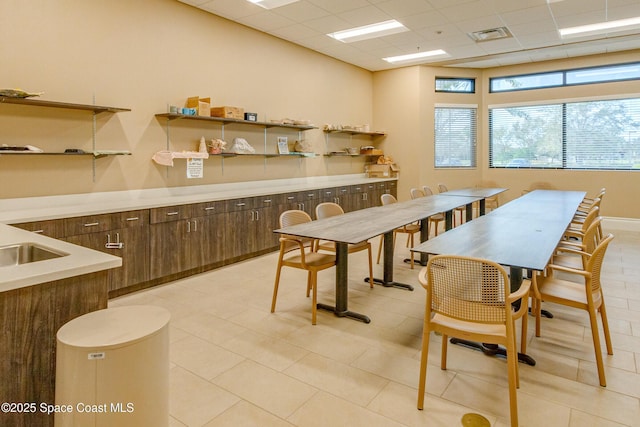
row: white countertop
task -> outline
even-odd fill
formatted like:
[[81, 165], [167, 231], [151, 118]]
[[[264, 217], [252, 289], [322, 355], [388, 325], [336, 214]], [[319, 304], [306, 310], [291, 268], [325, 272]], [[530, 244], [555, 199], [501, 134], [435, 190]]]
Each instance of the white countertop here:
[[33, 243], [69, 254], [58, 258], [14, 266], [0, 267], [0, 292], [3, 292], [25, 287], [95, 272], [121, 266], [122, 262], [121, 258], [30, 232], [0, 223], [0, 246], [22, 243]]
[[117, 212], [174, 205], [186, 204], [290, 192], [396, 180], [396, 178], [369, 178], [364, 174], [351, 174], [349, 175], [325, 176], [245, 182], [181, 187], [170, 187], [150, 189], [91, 193], [57, 196], [50, 196], [4, 199], [0, 199], [0, 223], [9, 224]]
[[122, 265], [121, 258], [16, 228], [5, 224], [47, 220], [158, 207], [290, 192], [397, 180], [387, 178], [381, 179], [369, 178], [364, 174], [299, 178], [209, 185], [95, 193], [6, 199], [0, 200], [0, 246], [19, 243], [32, 242], [59, 251], [66, 252], [68, 256], [10, 267], [0, 267], [0, 292], [6, 291], [117, 267]]

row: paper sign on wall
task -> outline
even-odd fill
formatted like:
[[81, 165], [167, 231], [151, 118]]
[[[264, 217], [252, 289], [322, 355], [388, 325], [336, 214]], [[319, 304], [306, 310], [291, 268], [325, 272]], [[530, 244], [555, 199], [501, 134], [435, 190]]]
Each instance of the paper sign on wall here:
[[187, 164], [186, 169], [187, 177], [188, 179], [197, 178], [203, 178], [203, 158], [191, 158], [187, 160]]

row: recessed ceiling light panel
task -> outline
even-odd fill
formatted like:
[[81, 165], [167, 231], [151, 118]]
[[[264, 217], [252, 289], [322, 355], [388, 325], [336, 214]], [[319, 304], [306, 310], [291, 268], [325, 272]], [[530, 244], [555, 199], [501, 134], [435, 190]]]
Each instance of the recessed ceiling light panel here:
[[436, 50], [427, 51], [410, 54], [384, 58], [382, 59], [390, 63], [397, 63], [412, 62], [420, 60], [425, 58], [432, 57], [446, 57], [450, 55], [447, 52], [441, 49]]
[[580, 37], [584, 36], [600, 34], [604, 34], [612, 32], [622, 31], [640, 28], [640, 17], [635, 17], [624, 19], [604, 22], [580, 26], [559, 29], [559, 33], [562, 38]]
[[276, 8], [299, 1], [300, 0], [246, 0], [250, 2], [266, 9], [272, 9]]
[[339, 41], [346, 42], [346, 43], [375, 38], [407, 31], [410, 31], [406, 27], [396, 20], [390, 20], [382, 22], [331, 33], [326, 35]]

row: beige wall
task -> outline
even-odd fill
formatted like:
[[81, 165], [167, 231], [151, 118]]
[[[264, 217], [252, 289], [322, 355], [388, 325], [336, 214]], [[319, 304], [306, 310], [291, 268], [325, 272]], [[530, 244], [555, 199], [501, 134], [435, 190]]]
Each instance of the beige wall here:
[[[152, 153], [167, 148], [167, 124], [153, 115], [166, 111], [168, 104], [182, 105], [188, 96], [211, 96], [214, 105], [240, 106], [258, 114], [259, 121], [285, 118], [310, 119], [315, 124], [370, 124], [373, 130], [388, 131], [387, 138], [376, 142], [400, 165], [399, 199], [408, 199], [410, 187], [446, 183], [451, 189], [492, 181], [511, 190], [502, 197], [507, 202], [538, 181], [559, 189], [583, 189], [591, 193], [604, 186], [608, 189], [604, 215], [640, 219], [640, 198], [636, 197], [640, 176], [637, 172], [621, 172], [488, 169], [487, 107], [494, 104], [640, 93], [639, 81], [505, 94], [487, 94], [488, 77], [638, 60], [639, 51], [482, 70], [419, 66], [372, 73], [222, 19], [173, 0], [115, 0], [104, 2], [57, 0], [30, 2], [7, 0], [0, 2], [4, 39], [0, 46], [0, 79], [3, 87], [45, 92], [43, 99], [76, 103], [93, 103], [131, 108], [132, 112], [98, 115], [96, 122], [98, 148], [132, 150], [133, 156], [117, 156], [96, 160], [95, 180], [91, 158], [0, 156], [0, 198], [180, 186], [297, 177], [362, 173], [363, 158], [218, 158], [205, 161], [204, 179], [187, 180], [184, 159], [170, 169], [151, 162]], [[92, 147], [92, 122], [90, 113], [3, 105], [0, 110], [0, 143], [12, 145], [32, 144], [49, 151]], [[435, 170], [433, 166], [433, 105], [442, 104], [478, 104], [478, 168], [470, 170]], [[220, 138], [220, 126], [188, 122], [171, 122], [169, 148], [177, 151], [194, 149], [200, 137]], [[320, 129], [302, 133], [318, 154], [372, 143], [368, 138], [332, 136], [328, 142]], [[477, 77], [477, 94], [435, 94], [435, 76]], [[226, 126], [225, 140], [241, 136], [262, 151], [263, 129]], [[268, 150], [275, 151], [276, 136], [287, 136], [291, 142], [299, 138], [296, 131], [268, 130]]]
[[[369, 124], [375, 128], [372, 118], [372, 73], [226, 20], [174, 0], [112, 0], [108, 1], [54, 0], [32, 2], [5, 0], [0, 3], [4, 39], [0, 46], [0, 80], [2, 87], [46, 92], [41, 99], [91, 104], [95, 93], [95, 104], [131, 108], [131, 112], [97, 115], [97, 147], [104, 149], [124, 149], [132, 151], [133, 156], [116, 156], [97, 160], [95, 183], [91, 158], [0, 156], [0, 183], [0, 198], [207, 184], [280, 178], [359, 173], [364, 172], [364, 158], [342, 159], [319, 157], [311, 159], [285, 158], [218, 158], [205, 161], [204, 179], [186, 179], [185, 160], [175, 160], [176, 166], [168, 169], [152, 162], [151, 155], [167, 146], [166, 121], [153, 116], [167, 111], [167, 104], [183, 105], [188, 96], [211, 96], [214, 105], [239, 106], [257, 114], [260, 121], [285, 118], [308, 119], [321, 128], [324, 123]], [[90, 113], [3, 105], [0, 110], [0, 144], [17, 145], [31, 144], [49, 151], [62, 151], [66, 148], [92, 149], [92, 121]], [[170, 150], [194, 150], [200, 137], [220, 138], [222, 129], [217, 125], [177, 121], [170, 126]], [[319, 129], [302, 133], [318, 153], [341, 149], [350, 144], [365, 145], [365, 141], [335, 136], [326, 148], [324, 133]], [[263, 128], [227, 126], [224, 138], [230, 142], [236, 136], [243, 136], [259, 151], [264, 150]], [[298, 132], [271, 128], [268, 132], [268, 150], [275, 152], [276, 136], [287, 136], [292, 144], [298, 137]]]

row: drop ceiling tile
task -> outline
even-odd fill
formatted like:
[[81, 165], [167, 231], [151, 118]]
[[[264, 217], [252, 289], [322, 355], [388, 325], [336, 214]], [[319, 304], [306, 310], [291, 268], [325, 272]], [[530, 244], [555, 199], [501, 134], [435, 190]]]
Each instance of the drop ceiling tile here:
[[500, 16], [507, 26], [528, 24], [533, 22], [538, 23], [543, 21], [547, 21], [553, 25], [553, 22], [551, 14], [548, 7], [546, 5], [537, 7], [525, 8], [508, 12], [501, 12]]
[[337, 15], [339, 17], [350, 23], [353, 26], [361, 26], [384, 21], [391, 19], [389, 15], [385, 13], [375, 6], [370, 5], [365, 7], [341, 13]]
[[572, 15], [557, 17], [556, 16], [556, 20], [558, 28], [565, 28], [569, 27], [585, 25], [605, 21], [605, 16], [604, 11], [590, 11], [592, 12], [579, 13]]
[[247, 1], [229, 0], [214, 0], [212, 1], [208, 1], [199, 6], [202, 9], [219, 15], [229, 19], [234, 20], [244, 17], [263, 12], [265, 11], [264, 9]]
[[521, 46], [517, 40], [513, 38], [506, 39], [495, 40], [479, 43], [477, 43], [478, 47], [487, 53], [491, 54], [521, 50]]
[[293, 25], [295, 24], [295, 22], [282, 16], [266, 11], [240, 18], [237, 21], [245, 25], [267, 32], [271, 30]]
[[272, 34], [278, 37], [295, 42], [306, 39], [316, 36], [320, 35], [318, 32], [302, 24], [295, 24], [293, 25], [284, 27], [272, 30]]
[[605, 6], [605, 0], [564, 0], [558, 2], [550, 3], [549, 7], [556, 18], [574, 15], [576, 11], [585, 12], [601, 12], [604, 16]]
[[449, 21], [454, 23], [466, 21], [483, 17], [493, 14], [492, 0], [474, 0], [474, 1], [460, 5], [446, 7], [439, 10]]
[[512, 25], [508, 26], [509, 29], [514, 36], [519, 39], [526, 36], [533, 37], [538, 34], [548, 33], [553, 32], [559, 40], [559, 35], [556, 28], [555, 24], [550, 20], [544, 20], [542, 21], [538, 21], [520, 24]]
[[271, 10], [273, 13], [284, 17], [293, 21], [302, 22], [309, 20], [316, 19], [330, 14], [329, 12], [306, 1], [299, 1], [294, 3], [293, 3], [277, 8]]
[[403, 25], [412, 30], [418, 30], [427, 29], [430, 27], [440, 26], [448, 23], [448, 20], [441, 14], [437, 11], [433, 10], [432, 11], [418, 14], [410, 16], [406, 16], [398, 19]]
[[517, 39], [523, 48], [527, 49], [538, 48], [547, 46], [552, 45], [559, 45], [563, 43], [558, 34], [557, 31], [553, 30], [552, 31], [542, 32], [531, 34], [525, 34], [517, 37]]
[[307, 0], [311, 3], [323, 9], [332, 14], [337, 14], [348, 11], [364, 7], [369, 5], [369, 2], [366, 0]]
[[397, 19], [423, 13], [428, 11], [432, 11], [433, 7], [425, 0], [388, 0], [377, 4], [376, 6], [394, 18]]
[[350, 24], [346, 21], [334, 15], [329, 15], [317, 19], [305, 21], [305, 25], [313, 29], [322, 34], [327, 34], [348, 28], [349, 28]]

